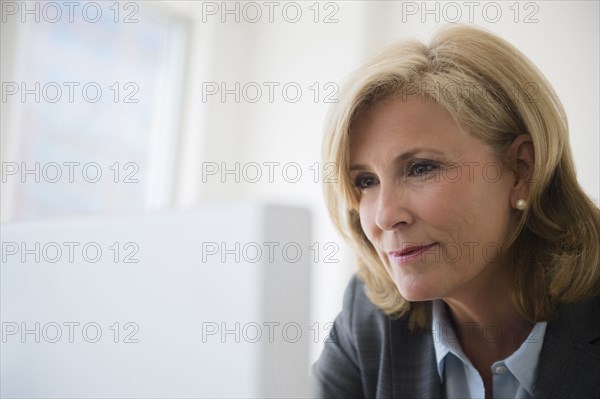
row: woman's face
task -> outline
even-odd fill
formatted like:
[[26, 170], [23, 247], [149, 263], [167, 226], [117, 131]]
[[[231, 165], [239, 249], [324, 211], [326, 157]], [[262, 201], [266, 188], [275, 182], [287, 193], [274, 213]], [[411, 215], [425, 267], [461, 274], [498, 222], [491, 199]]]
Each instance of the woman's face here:
[[466, 133], [443, 107], [430, 100], [423, 103], [419, 97], [407, 100], [391, 100], [376, 104], [360, 114], [351, 127], [350, 140], [350, 176], [360, 192], [359, 214], [363, 231], [376, 250], [387, 271], [403, 297], [410, 301], [453, 298], [480, 292], [507, 281], [507, 256], [502, 249], [512, 225], [511, 193], [515, 183], [515, 175], [498, 162], [490, 147], [480, 140]]

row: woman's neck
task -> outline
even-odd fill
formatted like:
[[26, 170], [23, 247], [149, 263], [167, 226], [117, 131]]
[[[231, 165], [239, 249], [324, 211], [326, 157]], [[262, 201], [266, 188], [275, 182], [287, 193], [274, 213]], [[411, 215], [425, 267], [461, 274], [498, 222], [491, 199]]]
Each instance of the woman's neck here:
[[457, 295], [443, 299], [448, 308], [448, 312], [462, 350], [482, 377], [487, 397], [491, 397], [493, 379], [491, 369], [493, 363], [506, 358], [516, 351], [530, 334], [534, 324], [526, 319], [519, 313], [511, 299], [510, 286], [510, 278], [505, 274], [501, 277], [496, 276], [488, 279], [488, 283], [477, 281], [470, 287], [466, 287]]

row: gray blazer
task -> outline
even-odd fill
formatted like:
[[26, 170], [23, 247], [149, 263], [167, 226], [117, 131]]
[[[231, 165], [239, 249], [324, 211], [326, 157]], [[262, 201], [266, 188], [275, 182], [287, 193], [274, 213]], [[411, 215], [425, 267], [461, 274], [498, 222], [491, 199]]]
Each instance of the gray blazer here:
[[[340, 398], [366, 397], [371, 398], [441, 398], [445, 396], [445, 389], [438, 376], [431, 332], [410, 332], [405, 319], [392, 320], [375, 307], [365, 295], [363, 283], [354, 276], [345, 292], [343, 310], [336, 319], [330, 337], [326, 342], [320, 357], [313, 367], [311, 376], [314, 392], [317, 397]], [[548, 324], [538, 365], [538, 374], [534, 395], [540, 398], [600, 398], [600, 298], [587, 302], [560, 308], [558, 319]]]

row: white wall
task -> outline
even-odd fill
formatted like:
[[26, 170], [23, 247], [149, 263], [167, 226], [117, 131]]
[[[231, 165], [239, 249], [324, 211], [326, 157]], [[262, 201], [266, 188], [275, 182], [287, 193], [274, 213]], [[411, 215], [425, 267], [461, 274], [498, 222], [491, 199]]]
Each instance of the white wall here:
[[[523, 3], [503, 2], [477, 2], [470, 15], [466, 2], [427, 2], [358, 1], [348, 2], [320, 3], [321, 17], [340, 8], [334, 15], [340, 22], [329, 24], [313, 22], [312, 2], [299, 2], [304, 15], [298, 23], [288, 23], [281, 16], [282, 2], [275, 10], [273, 24], [265, 15], [256, 23], [246, 23], [240, 6], [241, 20], [236, 24], [233, 15], [225, 15], [225, 24], [216, 16], [204, 14], [200, 3], [180, 2], [170, 5], [184, 12], [196, 22], [192, 40], [186, 109], [177, 201], [180, 206], [188, 207], [201, 203], [236, 198], [258, 199], [308, 205], [314, 212], [313, 240], [322, 246], [330, 241], [339, 244], [338, 264], [323, 262], [323, 252], [313, 271], [313, 320], [323, 323], [333, 320], [340, 308], [343, 289], [354, 267], [351, 256], [329, 222], [323, 204], [320, 185], [313, 182], [309, 166], [319, 160], [323, 121], [329, 104], [312, 101], [308, 87], [312, 82], [342, 82], [349, 72], [379, 47], [398, 39], [414, 37], [427, 41], [434, 30], [461, 13], [461, 21], [485, 27], [505, 38], [531, 58], [553, 84], [564, 104], [570, 120], [572, 145], [580, 180], [586, 192], [597, 201], [600, 197], [599, 154], [599, 9], [598, 2], [582, 1], [547, 1]], [[305, 94], [297, 104], [288, 103], [278, 95], [273, 103], [263, 100], [255, 104], [242, 101], [236, 105], [231, 95], [225, 103], [217, 101], [202, 102], [202, 82], [236, 82], [299, 82]], [[202, 162], [219, 162], [223, 160], [232, 168], [232, 162], [286, 162], [299, 162], [306, 177], [297, 183], [288, 183], [277, 173], [272, 183], [264, 179], [256, 183], [223, 184], [213, 176], [202, 182]], [[313, 350], [313, 356], [317, 356], [322, 340]], [[498, 19], [495, 12], [498, 8], [502, 12]], [[220, 3], [204, 3], [205, 7]], [[268, 8], [261, 4], [264, 13]]]

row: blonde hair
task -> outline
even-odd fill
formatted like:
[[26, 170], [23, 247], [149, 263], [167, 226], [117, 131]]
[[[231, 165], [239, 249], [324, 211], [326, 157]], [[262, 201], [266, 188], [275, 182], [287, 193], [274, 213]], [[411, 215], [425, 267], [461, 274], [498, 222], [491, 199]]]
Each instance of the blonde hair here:
[[535, 154], [535, 171], [529, 187], [528, 209], [520, 214], [516, 229], [509, 239], [515, 254], [511, 270], [513, 281], [513, 301], [522, 315], [532, 322], [552, 319], [556, 314], [556, 305], [592, 298], [600, 293], [600, 210], [585, 194], [577, 181], [568, 138], [567, 118], [557, 95], [541, 73], [527, 58], [509, 43], [482, 29], [453, 24], [439, 31], [428, 46], [416, 41], [402, 42], [386, 49], [357, 70], [343, 88], [339, 103], [330, 110], [323, 147], [323, 162], [338, 164], [336, 183], [325, 183], [325, 195], [330, 216], [340, 232], [354, 247], [358, 254], [359, 277], [364, 281], [367, 295], [372, 302], [392, 317], [408, 316], [412, 327], [425, 328], [429, 323], [430, 302], [409, 302], [402, 297], [361, 228], [358, 211], [359, 197], [349, 178], [349, 133], [351, 124], [360, 113], [375, 103], [402, 96], [421, 96], [435, 101], [445, 108], [460, 125], [492, 147], [501, 161], [510, 143], [520, 134], [530, 134]]

